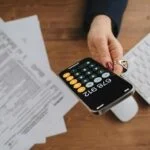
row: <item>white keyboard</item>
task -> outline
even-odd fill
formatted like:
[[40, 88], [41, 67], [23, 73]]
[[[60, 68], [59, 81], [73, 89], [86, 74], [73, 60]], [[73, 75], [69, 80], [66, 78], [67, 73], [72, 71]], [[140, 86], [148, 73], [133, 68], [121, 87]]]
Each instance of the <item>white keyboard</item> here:
[[149, 34], [134, 47], [124, 56], [124, 59], [128, 61], [129, 66], [128, 70], [123, 76], [123, 77], [134, 85], [136, 90], [147, 103], [150, 104], [150, 34]]

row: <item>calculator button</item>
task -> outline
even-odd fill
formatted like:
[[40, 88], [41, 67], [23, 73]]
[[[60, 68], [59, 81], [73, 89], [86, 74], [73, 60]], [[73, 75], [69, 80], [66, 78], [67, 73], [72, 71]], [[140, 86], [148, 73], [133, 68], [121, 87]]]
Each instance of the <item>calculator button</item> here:
[[80, 87], [77, 91], [80, 93], [84, 92], [86, 89], [85, 87]]
[[91, 75], [92, 73], [93, 72], [90, 71], [86, 72], [86, 75]]
[[89, 68], [93, 68], [95, 65], [96, 64], [91, 64], [90, 63]]
[[85, 78], [86, 77], [82, 75], [77, 78], [80, 80], [81, 80]]
[[78, 80], [74, 79], [70, 81], [70, 85], [73, 85], [77, 83], [77, 81]]
[[84, 64], [88, 65], [92, 62], [88, 61]]
[[93, 82], [98, 83], [102, 81], [102, 78], [100, 77], [98, 77], [93, 80], [95, 81]]
[[85, 79], [80, 82], [85, 83], [89, 82], [89, 79]]
[[97, 77], [97, 75], [95, 74], [93, 74], [88, 78], [93, 79]]
[[107, 73], [103, 73], [102, 76], [104, 78], [106, 78], [110, 76], [110, 73], [106, 72]]
[[99, 67], [95, 67], [94, 66], [93, 71], [98, 71], [99, 69]]
[[75, 77], [76, 75], [76, 77], [80, 75], [79, 71], [78, 73], [77, 71], [74, 75]]
[[80, 87], [81, 87], [81, 83], [76, 83], [73, 87], [76, 89]]
[[96, 73], [100, 74], [104, 73], [104, 70], [98, 70], [98, 72]]
[[63, 78], [66, 78], [70, 76], [70, 73], [68, 72], [64, 74], [63, 73]]
[[95, 84], [92, 82], [88, 82], [86, 85], [87, 88], [89, 88], [93, 86]]
[[78, 72], [77, 71], [77, 69], [73, 69], [69, 72], [74, 73]]
[[82, 64], [78, 66], [78, 69], [81, 69], [85, 67], [85, 64]]
[[75, 77], [72, 76], [70, 76], [66, 78], [66, 81], [70, 81]]
[[87, 68], [83, 68], [82, 71], [85, 72], [89, 70]]

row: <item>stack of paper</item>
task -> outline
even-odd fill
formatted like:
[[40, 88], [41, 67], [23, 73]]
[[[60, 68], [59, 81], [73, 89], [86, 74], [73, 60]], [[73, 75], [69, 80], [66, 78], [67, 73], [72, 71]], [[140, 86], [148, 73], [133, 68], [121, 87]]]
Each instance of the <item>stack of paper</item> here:
[[66, 132], [66, 128], [63, 117], [77, 102], [77, 100], [74, 96], [54, 73], [50, 68], [40, 28], [40, 25], [37, 16], [30, 17], [12, 21], [7, 22], [5, 23], [2, 19], [0, 22], [0, 150], [29, 150], [34, 144], [39, 143], [44, 143], [47, 137]]

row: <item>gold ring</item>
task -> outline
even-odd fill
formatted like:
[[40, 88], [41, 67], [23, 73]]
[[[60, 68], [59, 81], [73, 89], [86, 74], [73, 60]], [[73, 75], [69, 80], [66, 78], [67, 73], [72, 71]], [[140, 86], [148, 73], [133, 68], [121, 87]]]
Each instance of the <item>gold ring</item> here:
[[125, 60], [124, 60], [120, 59], [122, 60], [118, 60], [116, 61], [115, 59], [114, 64], [114, 65], [117, 64], [121, 66], [122, 66], [123, 70], [123, 74], [124, 73], [128, 70], [128, 62]]

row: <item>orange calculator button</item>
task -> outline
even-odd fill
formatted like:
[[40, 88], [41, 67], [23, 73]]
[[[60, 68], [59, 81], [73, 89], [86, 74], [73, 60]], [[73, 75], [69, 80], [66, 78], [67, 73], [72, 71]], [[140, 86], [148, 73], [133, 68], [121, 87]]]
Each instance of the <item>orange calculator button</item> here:
[[70, 76], [70, 73], [68, 72], [64, 74], [63, 73], [63, 78], [66, 78]]
[[77, 79], [74, 79], [70, 81], [70, 85], [73, 85], [77, 83]]
[[84, 92], [86, 89], [85, 87], [80, 87], [77, 91], [80, 93]]
[[81, 83], [76, 83], [73, 87], [76, 89], [80, 87], [81, 87]]
[[66, 78], [66, 81], [70, 81], [75, 77], [72, 76], [70, 76]]

